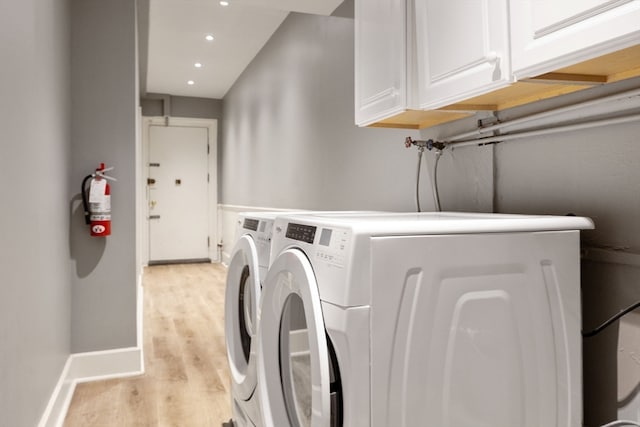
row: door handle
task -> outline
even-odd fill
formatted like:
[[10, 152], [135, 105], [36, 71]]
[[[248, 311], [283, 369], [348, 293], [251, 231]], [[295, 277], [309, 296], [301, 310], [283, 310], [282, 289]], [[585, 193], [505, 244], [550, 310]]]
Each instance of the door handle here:
[[148, 178], [147, 181], [147, 183], [148, 185], [152, 185], [156, 183], [156, 180], [152, 178]]
[[160, 219], [160, 215], [150, 215], [149, 217], [150, 221], [152, 219]]

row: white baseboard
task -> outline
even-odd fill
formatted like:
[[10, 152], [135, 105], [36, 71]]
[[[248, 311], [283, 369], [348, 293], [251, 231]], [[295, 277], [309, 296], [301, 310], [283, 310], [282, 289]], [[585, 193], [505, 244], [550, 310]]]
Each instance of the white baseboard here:
[[301, 211], [305, 209], [297, 208], [275, 208], [271, 207], [249, 206], [245, 205], [223, 204], [218, 204], [218, 207], [226, 211], [243, 212], [251, 212], [274, 211], [278, 212], [283, 211]]
[[142, 349], [135, 347], [84, 353], [79, 353], [71, 355], [72, 361], [69, 371], [69, 377], [73, 379], [76, 383], [140, 375], [144, 373], [143, 358]]
[[72, 359], [71, 354], [67, 359], [57, 384], [48, 403], [37, 427], [53, 427], [62, 426], [75, 388], [75, 383], [68, 380], [68, 374]]
[[56, 386], [43, 415], [37, 427], [61, 427], [64, 422], [75, 388], [78, 383], [140, 375], [144, 373], [143, 354], [142, 348], [133, 347], [119, 349], [73, 354], [69, 356]]

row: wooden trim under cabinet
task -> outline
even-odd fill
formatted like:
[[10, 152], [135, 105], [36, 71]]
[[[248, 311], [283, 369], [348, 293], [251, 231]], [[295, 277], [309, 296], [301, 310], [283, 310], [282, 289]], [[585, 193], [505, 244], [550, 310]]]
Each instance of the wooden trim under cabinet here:
[[614, 82], [640, 76], [640, 44], [570, 66], [559, 69], [553, 72], [522, 79], [504, 88], [435, 110], [420, 111], [416, 110], [408, 110], [402, 113], [371, 125], [373, 127], [388, 127], [412, 129], [420, 129], [470, 116], [479, 111], [498, 111], [582, 90], [590, 87]]

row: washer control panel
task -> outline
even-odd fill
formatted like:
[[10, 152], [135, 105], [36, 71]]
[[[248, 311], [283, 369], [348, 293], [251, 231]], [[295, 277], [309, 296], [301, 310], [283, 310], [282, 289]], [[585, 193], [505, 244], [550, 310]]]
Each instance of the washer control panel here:
[[350, 230], [337, 228], [321, 228], [319, 238], [316, 247], [315, 255], [317, 260], [335, 267], [344, 267], [350, 239]]
[[317, 227], [309, 225], [300, 224], [294, 223], [287, 224], [286, 237], [292, 239], [300, 241], [311, 244], [313, 244], [315, 238]]
[[300, 246], [304, 247], [308, 256], [318, 262], [331, 268], [344, 268], [350, 249], [351, 236], [352, 232], [349, 228], [331, 227], [326, 227], [319, 225], [313, 225], [294, 222], [289, 222], [285, 224], [275, 226], [275, 232], [280, 233], [284, 232], [286, 238], [300, 242]]
[[258, 231], [259, 220], [251, 218], [245, 218], [243, 222], [243, 228], [248, 230], [257, 231]]

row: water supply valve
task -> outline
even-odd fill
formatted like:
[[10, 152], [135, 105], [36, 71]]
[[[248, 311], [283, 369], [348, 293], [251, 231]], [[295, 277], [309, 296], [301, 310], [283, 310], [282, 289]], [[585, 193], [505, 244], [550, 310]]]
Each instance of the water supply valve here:
[[414, 140], [409, 136], [405, 138], [405, 147], [409, 148], [413, 145], [417, 146], [423, 152], [425, 148], [430, 151], [434, 150], [441, 151], [445, 149], [447, 145], [443, 142], [432, 140], [434, 139], [422, 140]]

